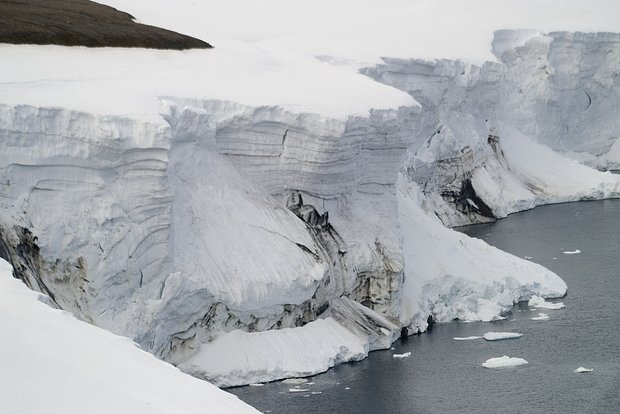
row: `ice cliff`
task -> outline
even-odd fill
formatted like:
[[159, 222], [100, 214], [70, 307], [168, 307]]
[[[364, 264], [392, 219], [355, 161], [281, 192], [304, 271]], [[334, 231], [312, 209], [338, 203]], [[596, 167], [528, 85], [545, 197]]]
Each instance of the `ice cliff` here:
[[53, 304], [99, 326], [134, 339], [145, 349], [199, 377], [226, 386], [321, 372], [336, 363], [363, 358], [370, 350], [388, 347], [404, 327], [410, 333], [426, 330], [429, 320], [494, 320], [516, 303], [533, 295], [551, 297], [564, 295], [567, 286], [556, 274], [450, 230], [451, 226], [490, 220], [544, 203], [620, 196], [620, 178], [599, 172], [560, 155], [557, 150], [606, 168], [616, 168], [618, 120], [620, 35], [611, 34], [553, 33], [542, 35], [520, 31], [497, 32], [493, 48], [498, 60], [478, 66], [461, 61], [390, 59], [361, 71], [370, 78], [408, 93], [419, 105], [373, 110], [366, 116], [335, 118], [272, 106], [250, 106], [227, 101], [161, 96], [161, 118], [149, 120], [129, 116], [97, 115], [69, 109], [0, 104], [0, 251], [30, 288], [46, 293]]

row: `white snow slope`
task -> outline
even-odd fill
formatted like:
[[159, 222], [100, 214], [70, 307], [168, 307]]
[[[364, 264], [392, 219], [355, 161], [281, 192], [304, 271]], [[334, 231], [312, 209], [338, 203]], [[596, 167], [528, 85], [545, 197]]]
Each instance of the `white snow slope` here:
[[[0, 249], [32, 288], [51, 294], [51, 301], [86, 321], [131, 338], [157, 356], [225, 386], [310, 374], [388, 346], [404, 326], [412, 333], [426, 330], [429, 315], [436, 321], [497, 319], [517, 300], [565, 295], [567, 285], [554, 273], [448, 229], [454, 225], [485, 221], [545, 203], [620, 196], [620, 178], [579, 165], [554, 151], [560, 150], [599, 167], [614, 167], [620, 133], [620, 35], [608, 33], [618, 29], [616, 1], [540, 1], [432, 0], [295, 1], [279, 0], [189, 1], [105, 0], [143, 21], [202, 38], [216, 45], [214, 50], [169, 51], [0, 45]], [[339, 333], [315, 346], [311, 338], [331, 331]], [[284, 346], [295, 339], [305, 344], [299, 347]]]
[[77, 320], [68, 312], [50, 308], [45, 302], [46, 296], [30, 291], [21, 281], [13, 278], [11, 265], [0, 258], [0, 364], [2, 368], [0, 379], [0, 412], [13, 414], [48, 413], [116, 413], [120, 414], [157, 413], [167, 414], [212, 413], [259, 413], [254, 409], [235, 397], [206, 382], [195, 379], [142, 350], [130, 340]]

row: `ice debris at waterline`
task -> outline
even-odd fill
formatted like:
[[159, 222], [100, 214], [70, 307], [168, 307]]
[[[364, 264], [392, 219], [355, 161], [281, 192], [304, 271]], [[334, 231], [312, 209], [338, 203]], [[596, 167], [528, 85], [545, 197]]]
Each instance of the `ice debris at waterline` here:
[[394, 353], [393, 358], [407, 358], [411, 356], [413, 354], [410, 352], [405, 352], [407, 353], [399, 354], [395, 354]]
[[466, 337], [454, 337], [453, 339], [457, 341], [465, 341], [481, 339], [483, 337], [481, 336], [470, 336]]
[[282, 381], [282, 383], [287, 384], [304, 384], [308, 382], [308, 379], [302, 378], [290, 378]]
[[488, 332], [483, 335], [483, 338], [488, 341], [492, 341], [508, 339], [514, 339], [522, 336], [524, 335], [519, 333], [505, 332]]
[[291, 388], [288, 391], [292, 393], [307, 392], [311, 391], [308, 389], [303, 389], [298, 387], [300, 386], [295, 386], [297, 387]]
[[592, 368], [579, 367], [573, 371], [576, 373], [586, 373], [593, 372], [594, 369]]
[[568, 255], [572, 255], [581, 253], [582, 252], [578, 249], [577, 249], [573, 251], [563, 251], [563, 254]]
[[548, 320], [550, 319], [548, 315], [549, 314], [543, 313], [539, 313], [537, 317], [533, 317], [529, 319], [536, 321], [541, 321]]
[[483, 367], [488, 368], [507, 368], [519, 366], [524, 365], [529, 363], [525, 359], [516, 357], [511, 357], [503, 355], [505, 356], [495, 358], [491, 358], [482, 364]]
[[533, 307], [548, 309], [561, 309], [565, 307], [565, 305], [561, 302], [554, 303], [548, 302], [545, 299], [535, 295], [528, 301], [528, 306]]

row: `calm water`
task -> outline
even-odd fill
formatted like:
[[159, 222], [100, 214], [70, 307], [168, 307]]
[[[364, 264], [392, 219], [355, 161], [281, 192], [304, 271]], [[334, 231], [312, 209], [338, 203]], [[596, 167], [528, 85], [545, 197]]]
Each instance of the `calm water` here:
[[[527, 256], [562, 276], [569, 286], [569, 294], [560, 300], [566, 304], [566, 309], [530, 311], [525, 303], [516, 306], [505, 321], [489, 323], [472, 323], [452, 322], [436, 326], [431, 333], [410, 337], [407, 342], [394, 344], [395, 350], [374, 352], [365, 361], [338, 366], [326, 373], [310, 378], [311, 385], [301, 385], [309, 392], [289, 393], [291, 385], [278, 382], [259, 387], [244, 387], [229, 390], [264, 412], [282, 413], [616, 413], [620, 411], [620, 200], [546, 206], [511, 216], [494, 224], [471, 226], [459, 230], [521, 257]], [[486, 359], [503, 355], [522, 357], [530, 362], [526, 366], [503, 370], [489, 370], [480, 366]], [[456, 336], [481, 335], [488, 331], [511, 331], [525, 334], [520, 339], [492, 342], [481, 340], [459, 342], [451, 339]], [[585, 374], [572, 373], [579, 366], [594, 368], [594, 372]], [[391, 354], [412, 351], [412, 358], [394, 359]], [[547, 321], [531, 321], [540, 312], [548, 313], [551, 319]], [[582, 254], [564, 255], [562, 251], [580, 249]]]

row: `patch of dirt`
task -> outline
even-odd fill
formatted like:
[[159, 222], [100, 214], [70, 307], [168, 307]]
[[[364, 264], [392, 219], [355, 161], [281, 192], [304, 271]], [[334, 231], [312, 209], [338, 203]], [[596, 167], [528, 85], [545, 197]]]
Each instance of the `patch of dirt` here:
[[132, 47], [162, 49], [171, 49], [212, 48], [210, 44], [198, 39], [161, 28], [135, 23], [131, 15], [108, 6], [85, 0], [0, 0], [0, 43], [23, 44], [53, 44], [67, 46], [108, 47]]

